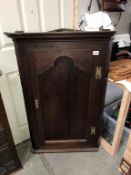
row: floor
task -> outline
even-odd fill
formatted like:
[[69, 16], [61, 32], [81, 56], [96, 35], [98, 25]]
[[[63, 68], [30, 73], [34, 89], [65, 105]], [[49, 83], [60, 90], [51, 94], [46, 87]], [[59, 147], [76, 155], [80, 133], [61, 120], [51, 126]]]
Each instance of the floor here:
[[14, 175], [97, 175], [120, 175], [118, 168], [124, 149], [125, 145], [126, 144], [122, 143], [118, 154], [114, 157], [109, 156], [107, 152], [102, 148], [100, 147], [99, 151], [97, 152], [88, 152], [68, 153], [56, 153], [36, 154], [32, 154], [30, 150], [31, 146], [30, 141], [26, 141], [26, 142], [17, 146], [17, 151], [23, 166], [23, 169], [13, 174]]

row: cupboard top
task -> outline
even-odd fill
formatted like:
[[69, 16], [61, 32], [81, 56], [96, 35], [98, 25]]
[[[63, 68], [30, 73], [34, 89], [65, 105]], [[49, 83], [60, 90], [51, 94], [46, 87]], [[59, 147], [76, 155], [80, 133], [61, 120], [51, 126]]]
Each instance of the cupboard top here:
[[21, 40], [25, 39], [23, 40], [40, 39], [50, 40], [54, 39], [57, 40], [61, 39], [64, 40], [68, 39], [67, 40], [71, 39], [75, 40], [76, 39], [111, 39], [111, 38], [114, 34], [116, 32], [112, 31], [102, 31], [92, 32], [88, 32], [75, 30], [71, 30], [67, 31], [69, 30], [64, 31], [60, 30], [54, 30], [56, 31], [47, 32], [31, 33], [18, 32], [14, 33], [4, 33], [9, 37], [10, 37], [14, 40]]

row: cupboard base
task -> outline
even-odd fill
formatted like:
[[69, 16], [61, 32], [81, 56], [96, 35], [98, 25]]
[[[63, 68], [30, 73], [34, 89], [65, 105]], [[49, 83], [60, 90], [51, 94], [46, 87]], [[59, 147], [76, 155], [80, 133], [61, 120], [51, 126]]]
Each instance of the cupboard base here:
[[89, 147], [83, 148], [84, 147], [80, 147], [76, 148], [47, 148], [35, 149], [31, 148], [32, 153], [37, 153], [35, 154], [44, 153], [58, 153], [73, 152], [96, 152], [100, 149], [98, 147], [94, 147], [94, 148]]

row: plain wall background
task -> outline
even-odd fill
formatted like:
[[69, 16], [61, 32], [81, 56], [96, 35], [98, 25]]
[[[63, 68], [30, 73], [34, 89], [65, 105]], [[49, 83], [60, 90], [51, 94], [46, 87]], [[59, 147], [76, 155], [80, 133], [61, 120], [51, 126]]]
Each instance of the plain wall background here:
[[[122, 16], [116, 29], [117, 33], [118, 34], [129, 33], [130, 31], [131, 15], [131, 0], [128, 0], [128, 3], [126, 5], [126, 11], [122, 13]], [[81, 21], [82, 17], [87, 11], [87, 10], [90, 0], [78, 0], [78, 24]], [[119, 13], [117, 12], [110, 13], [109, 11], [108, 15], [109, 14], [112, 20], [112, 21], [114, 25], [117, 21], [119, 16]], [[91, 11], [93, 12], [97, 12], [98, 10], [97, 0], [93, 0], [92, 7]]]

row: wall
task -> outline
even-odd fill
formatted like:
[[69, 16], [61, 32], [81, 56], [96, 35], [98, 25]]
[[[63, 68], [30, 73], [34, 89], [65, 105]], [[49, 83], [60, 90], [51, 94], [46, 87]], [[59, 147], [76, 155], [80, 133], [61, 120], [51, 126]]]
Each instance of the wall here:
[[[118, 25], [116, 29], [117, 30], [117, 34], [119, 34], [128, 33], [129, 31], [129, 26], [131, 22], [131, 0], [128, 0], [128, 2], [126, 6], [126, 12], [122, 13], [122, 16]], [[82, 18], [83, 14], [86, 13], [88, 5], [89, 5], [90, 0], [78, 0], [78, 24]], [[113, 24], [117, 21], [119, 14], [120, 13], [115, 12], [113, 13], [109, 13], [110, 16], [112, 20]], [[96, 12], [98, 11], [97, 0], [93, 0], [92, 8], [92, 12]]]

